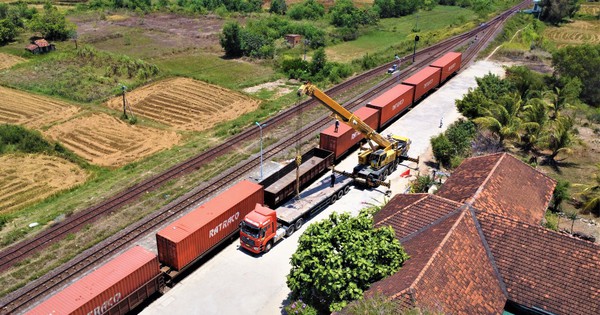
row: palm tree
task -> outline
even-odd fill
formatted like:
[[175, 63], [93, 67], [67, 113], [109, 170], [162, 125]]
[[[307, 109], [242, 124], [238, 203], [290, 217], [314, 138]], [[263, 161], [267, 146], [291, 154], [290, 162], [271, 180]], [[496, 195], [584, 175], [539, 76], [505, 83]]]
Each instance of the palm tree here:
[[522, 131], [521, 139], [524, 150], [528, 152], [535, 148], [542, 134], [542, 132], [548, 120], [548, 110], [547, 112], [548, 105], [545, 101], [539, 98], [534, 98], [529, 100], [523, 108], [522, 114], [521, 133]]
[[546, 158], [548, 162], [555, 164], [556, 162], [555, 158], [560, 153], [571, 153], [571, 147], [576, 144], [578, 140], [573, 130], [574, 123], [572, 118], [568, 116], [559, 116], [551, 125], [549, 131], [540, 139], [551, 152]]
[[522, 100], [519, 94], [513, 93], [515, 94], [503, 96], [499, 101], [499, 103], [494, 104], [489, 108], [483, 110], [485, 116], [474, 119], [473, 121], [480, 126], [490, 131], [499, 137], [499, 144], [502, 145], [505, 139], [520, 139], [519, 131], [521, 121], [518, 115], [522, 104]]
[[582, 196], [584, 200], [583, 211], [587, 213], [591, 212], [597, 215], [600, 215], [600, 163], [596, 165], [597, 169], [593, 176], [594, 183], [590, 185], [584, 185], [584, 188], [582, 192], [577, 195]]
[[557, 119], [559, 115], [561, 110], [571, 107], [571, 102], [575, 101], [578, 97], [581, 91], [581, 84], [579, 80], [571, 79], [566, 82], [562, 88], [556, 87], [555, 86], [554, 91], [544, 94], [547, 95], [551, 101], [549, 107], [553, 112], [551, 118], [553, 120]]

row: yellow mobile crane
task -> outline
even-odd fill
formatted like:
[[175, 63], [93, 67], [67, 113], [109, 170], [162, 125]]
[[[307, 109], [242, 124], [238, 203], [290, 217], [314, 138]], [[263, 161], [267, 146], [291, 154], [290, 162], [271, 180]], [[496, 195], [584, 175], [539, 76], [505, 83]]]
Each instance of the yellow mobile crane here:
[[396, 169], [398, 164], [404, 160], [410, 160], [418, 163], [418, 159], [408, 157], [408, 152], [411, 142], [408, 138], [395, 135], [390, 135], [383, 137], [364, 122], [331, 98], [315, 86], [310, 83], [306, 83], [297, 90], [298, 97], [305, 94], [313, 97], [333, 112], [337, 118], [355, 130], [361, 133], [366, 139], [370, 147], [360, 152], [358, 164], [354, 169], [352, 174], [343, 174], [350, 175], [355, 178], [362, 178], [368, 186], [376, 186], [386, 179], [388, 175]]

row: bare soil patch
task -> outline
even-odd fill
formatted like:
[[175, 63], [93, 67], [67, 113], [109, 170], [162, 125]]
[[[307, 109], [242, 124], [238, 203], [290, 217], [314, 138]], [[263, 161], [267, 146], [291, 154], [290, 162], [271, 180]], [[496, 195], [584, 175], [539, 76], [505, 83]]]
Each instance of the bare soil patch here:
[[272, 98], [277, 98], [289, 93], [294, 89], [286, 84], [286, 80], [280, 79], [273, 82], [268, 82], [254, 86], [246, 88], [243, 91], [250, 94], [256, 94], [262, 90], [271, 91], [275, 92]]
[[[126, 98], [134, 113], [174, 127], [180, 130], [204, 130], [210, 128], [219, 122], [231, 120], [245, 113], [255, 110], [260, 102], [249, 97], [221, 87], [186, 78], [174, 78], [152, 84], [127, 93]], [[108, 106], [117, 110], [122, 108], [122, 98], [116, 97], [107, 102]]]
[[9, 68], [17, 64], [25, 61], [25, 59], [20, 57], [8, 54], [2, 53], [0, 53], [0, 70], [3, 69]]
[[0, 174], [0, 213], [7, 213], [26, 205], [34, 203], [62, 190], [67, 189], [82, 183], [87, 179], [88, 175], [85, 171], [75, 164], [66, 160], [56, 157], [38, 154], [22, 155], [15, 155], [12, 154], [0, 156], [0, 168], [3, 170]]
[[[137, 47], [136, 50], [143, 50], [155, 55], [160, 55], [164, 53], [170, 53], [174, 50], [179, 50], [214, 47], [219, 45], [219, 35], [224, 21], [217, 16], [205, 16], [196, 18], [181, 16], [173, 14], [156, 13], [142, 16], [131, 16], [119, 15], [109, 16], [104, 20], [73, 20], [78, 27], [79, 38], [81, 42], [98, 44], [122, 37], [127, 37], [129, 33], [133, 34], [124, 45], [130, 45]], [[120, 47], [105, 47], [100, 46], [109, 50], [118, 50]], [[144, 47], [139, 47], [142, 41]], [[115, 42], [119, 46], [124, 44]]]
[[54, 99], [3, 87], [0, 86], [0, 123], [4, 123], [24, 125], [33, 128], [38, 128], [60, 121], [66, 120], [79, 112], [79, 108]]
[[60, 142], [80, 156], [95, 164], [112, 167], [124, 165], [175, 145], [180, 141], [180, 136], [174, 132], [163, 131], [146, 127], [131, 125], [106, 114], [96, 114], [91, 116], [79, 117], [62, 124], [54, 126], [44, 133], [49, 137]]

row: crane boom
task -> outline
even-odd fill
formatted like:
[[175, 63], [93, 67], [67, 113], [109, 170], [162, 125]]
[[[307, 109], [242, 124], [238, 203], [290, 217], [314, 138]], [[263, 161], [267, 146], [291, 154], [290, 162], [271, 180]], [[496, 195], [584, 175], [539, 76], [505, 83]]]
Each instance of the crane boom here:
[[393, 143], [379, 134], [363, 121], [327, 95], [315, 86], [309, 83], [306, 83], [299, 88], [297, 93], [300, 96], [304, 94], [314, 97], [318, 101], [329, 109], [346, 124], [363, 135], [366, 139], [371, 140], [382, 148], [389, 148]]

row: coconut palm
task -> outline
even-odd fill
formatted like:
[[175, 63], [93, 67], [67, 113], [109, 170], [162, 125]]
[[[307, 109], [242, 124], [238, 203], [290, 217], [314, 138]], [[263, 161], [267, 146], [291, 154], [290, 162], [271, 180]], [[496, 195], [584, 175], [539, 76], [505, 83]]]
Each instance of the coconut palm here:
[[587, 213], [587, 212], [591, 212], [597, 215], [600, 215], [600, 164], [596, 164], [597, 170], [593, 175], [594, 184], [588, 185], [584, 185], [584, 188], [582, 192], [578, 194], [583, 198], [584, 202], [582, 210]]
[[540, 140], [551, 152], [546, 158], [549, 163], [554, 164], [556, 163], [555, 157], [560, 153], [571, 153], [571, 147], [577, 143], [578, 139], [574, 133], [574, 123], [572, 118], [568, 116], [559, 116], [550, 126], [548, 131]]
[[573, 101], [577, 100], [578, 97], [581, 91], [581, 82], [578, 80], [572, 79], [563, 84], [562, 88], [555, 86], [554, 91], [550, 91], [544, 94], [550, 101], [549, 108], [553, 111], [551, 118], [553, 121], [558, 117], [561, 111], [567, 108], [570, 108]]
[[473, 120], [479, 126], [490, 131], [498, 136], [500, 145], [502, 145], [505, 139], [519, 139], [520, 137], [519, 133], [521, 120], [518, 115], [522, 104], [522, 100], [519, 94], [513, 93], [504, 96], [496, 103], [489, 108], [483, 109], [485, 117], [480, 117]]
[[522, 114], [521, 131], [522, 132], [521, 141], [523, 145], [523, 149], [528, 152], [535, 148], [548, 121], [548, 110], [547, 112], [548, 105], [545, 101], [539, 98], [534, 98], [529, 100], [523, 108]]

